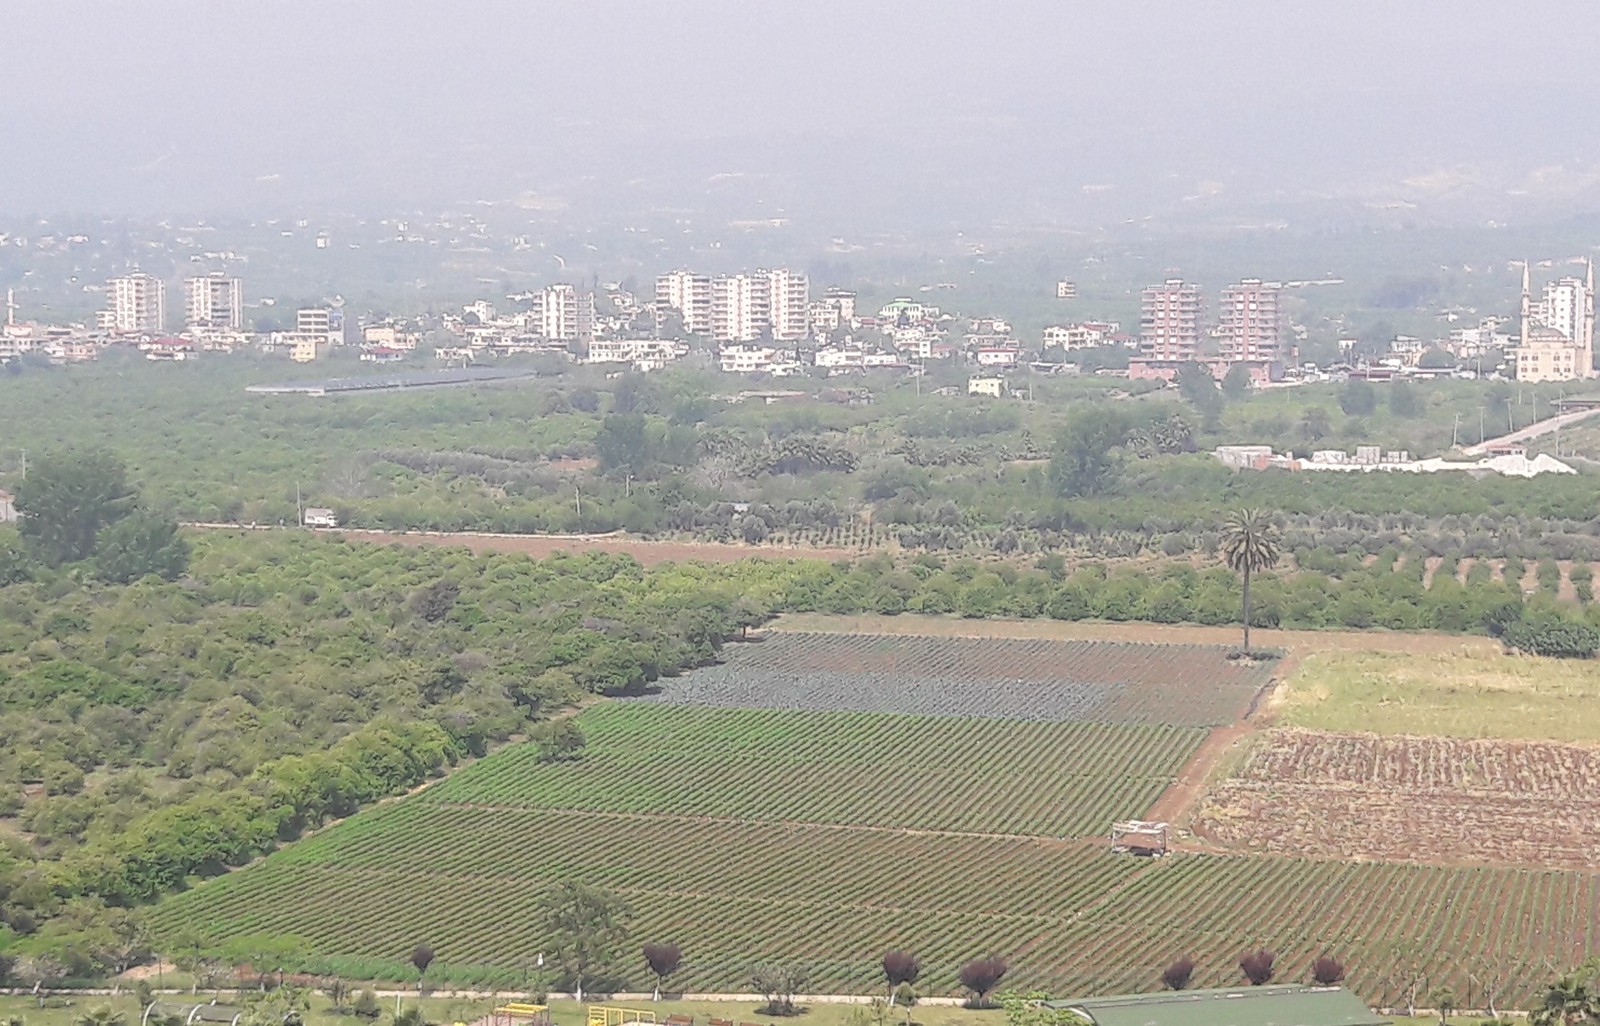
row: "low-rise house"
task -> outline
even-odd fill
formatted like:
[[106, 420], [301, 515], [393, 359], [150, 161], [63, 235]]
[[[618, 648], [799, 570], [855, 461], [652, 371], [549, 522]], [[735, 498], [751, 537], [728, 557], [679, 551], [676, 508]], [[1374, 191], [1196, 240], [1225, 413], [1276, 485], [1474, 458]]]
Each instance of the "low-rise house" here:
[[723, 345], [719, 350], [719, 366], [724, 373], [748, 374], [753, 373], [767, 373], [776, 376], [788, 376], [804, 370], [799, 363], [791, 359], [785, 351], [770, 347], [755, 345]]
[[592, 364], [603, 363], [617, 363], [630, 364], [634, 369], [642, 371], [658, 370], [687, 354], [689, 348], [686, 342], [672, 339], [642, 338], [596, 338], [589, 343], [585, 362]]
[[975, 354], [975, 361], [979, 367], [1000, 368], [1013, 368], [1018, 365], [1020, 354], [1020, 349], [1007, 346], [987, 346], [978, 348]]
[[302, 525], [307, 527], [322, 528], [337, 528], [339, 524], [338, 517], [331, 508], [317, 507], [307, 507], [302, 513]]
[[15, 523], [20, 517], [14, 503], [14, 495], [7, 490], [0, 490], [0, 523]]
[[146, 360], [160, 362], [180, 362], [188, 360], [197, 355], [197, 348], [192, 340], [176, 337], [161, 337], [142, 343], [139, 347], [145, 354]]
[[979, 395], [994, 398], [1002, 398], [1006, 393], [1004, 379], [997, 377], [974, 377], [969, 379], [967, 386], [967, 395]]

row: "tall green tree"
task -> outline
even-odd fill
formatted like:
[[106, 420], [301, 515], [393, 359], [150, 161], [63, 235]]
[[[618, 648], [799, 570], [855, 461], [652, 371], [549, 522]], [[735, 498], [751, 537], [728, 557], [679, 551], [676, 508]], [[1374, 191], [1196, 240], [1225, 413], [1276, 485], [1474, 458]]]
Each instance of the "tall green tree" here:
[[1229, 369], [1221, 382], [1221, 391], [1225, 398], [1233, 400], [1246, 399], [1250, 396], [1254, 386], [1248, 366], [1243, 363], [1235, 363]]
[[1107, 488], [1119, 461], [1115, 450], [1127, 441], [1127, 425], [1122, 417], [1105, 408], [1091, 409], [1086, 408], [1075, 411], [1068, 416], [1057, 442], [1050, 466], [1050, 478], [1060, 495], [1070, 498], [1095, 495]]
[[187, 571], [191, 552], [190, 545], [179, 533], [178, 523], [140, 508], [99, 532], [94, 559], [94, 575], [113, 583], [129, 583], [151, 573], [167, 581], [175, 580]]
[[540, 925], [549, 947], [573, 988], [577, 1001], [583, 1001], [583, 987], [599, 972], [611, 965], [627, 937], [631, 910], [624, 900], [609, 891], [580, 884], [564, 882], [557, 885], [542, 904]]
[[1250, 648], [1251, 596], [1251, 580], [1253, 574], [1276, 565], [1281, 555], [1279, 531], [1269, 515], [1263, 511], [1254, 509], [1242, 509], [1231, 512], [1225, 521], [1221, 549], [1224, 560], [1231, 569], [1242, 576], [1242, 608], [1243, 650], [1248, 653]]
[[72, 452], [40, 459], [30, 467], [28, 476], [17, 488], [15, 504], [23, 516], [18, 527], [33, 556], [51, 567], [86, 559], [94, 553], [99, 532], [127, 516], [134, 508], [138, 497], [127, 481], [124, 464], [105, 452]]
[[1189, 361], [1180, 366], [1174, 380], [1181, 396], [1203, 414], [1208, 423], [1213, 422], [1221, 413], [1225, 400], [1212, 371], [1206, 366], [1196, 361]]

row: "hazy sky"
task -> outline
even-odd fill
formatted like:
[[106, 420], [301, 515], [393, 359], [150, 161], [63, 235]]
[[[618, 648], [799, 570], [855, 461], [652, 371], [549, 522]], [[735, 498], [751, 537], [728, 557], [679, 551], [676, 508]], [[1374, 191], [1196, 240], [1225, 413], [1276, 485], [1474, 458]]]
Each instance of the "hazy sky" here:
[[745, 198], [780, 205], [954, 204], [1004, 194], [1026, 204], [1206, 189], [1333, 193], [1416, 178], [1430, 189], [1487, 175], [1498, 189], [1566, 181], [1600, 167], [1600, 108], [1595, 91], [1600, 14], [1585, 4], [1559, 6], [1492, 2], [1112, 2], [734, 2], [575, 0], [571, 3], [373, 0], [6, 0], [0, 39], [0, 212], [229, 212], [308, 204], [378, 210], [430, 206], [463, 199], [622, 193], [647, 206], [703, 196], [716, 174], [746, 174]]

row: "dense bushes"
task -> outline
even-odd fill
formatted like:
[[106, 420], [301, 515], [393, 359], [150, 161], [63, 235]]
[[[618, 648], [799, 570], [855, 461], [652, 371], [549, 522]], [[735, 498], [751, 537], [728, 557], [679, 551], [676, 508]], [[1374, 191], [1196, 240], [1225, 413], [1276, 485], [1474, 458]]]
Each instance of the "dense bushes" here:
[[1501, 628], [1500, 636], [1506, 647], [1537, 655], [1576, 658], [1589, 658], [1600, 646], [1600, 632], [1592, 626], [1546, 612], [1524, 614]]
[[[16, 813], [36, 843], [0, 847], [0, 953], [50, 956], [86, 973], [110, 971], [112, 955], [95, 954], [109, 915], [243, 862], [375, 799], [414, 787], [465, 756], [479, 754], [587, 691], [625, 691], [714, 657], [724, 640], [765, 617], [788, 579], [810, 575], [801, 565], [733, 569], [667, 568], [649, 573], [628, 556], [473, 557], [462, 550], [387, 548], [300, 536], [200, 536], [190, 577], [175, 584], [149, 577], [115, 586], [39, 566], [33, 579], [0, 587], [0, 813]], [[562, 738], [557, 755], [571, 757], [576, 739]]]

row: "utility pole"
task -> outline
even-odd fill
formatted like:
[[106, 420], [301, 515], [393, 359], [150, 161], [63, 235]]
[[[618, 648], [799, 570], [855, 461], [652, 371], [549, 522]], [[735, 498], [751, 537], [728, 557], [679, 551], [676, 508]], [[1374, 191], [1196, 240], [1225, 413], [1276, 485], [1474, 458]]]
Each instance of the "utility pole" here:
[[1452, 440], [1451, 447], [1453, 449], [1458, 447], [1458, 439], [1461, 416], [1458, 411], [1454, 416], [1454, 421], [1452, 429]]
[[1486, 406], [1480, 405], [1478, 408], [1480, 415], [1480, 435], [1479, 442], [1480, 446], [1484, 442], [1486, 437], [1485, 426], [1485, 414]]
[[1513, 413], [1512, 400], [1508, 397], [1506, 402], [1508, 414], [1508, 433], [1515, 431], [1513, 420]]
[[575, 502], [576, 514], [581, 521], [582, 512], [581, 509], [581, 495], [580, 486], [575, 484], [574, 488], [575, 496]]
[[302, 501], [302, 496], [299, 482], [297, 480], [296, 487], [297, 522], [297, 526], [304, 526], [304, 519]]

